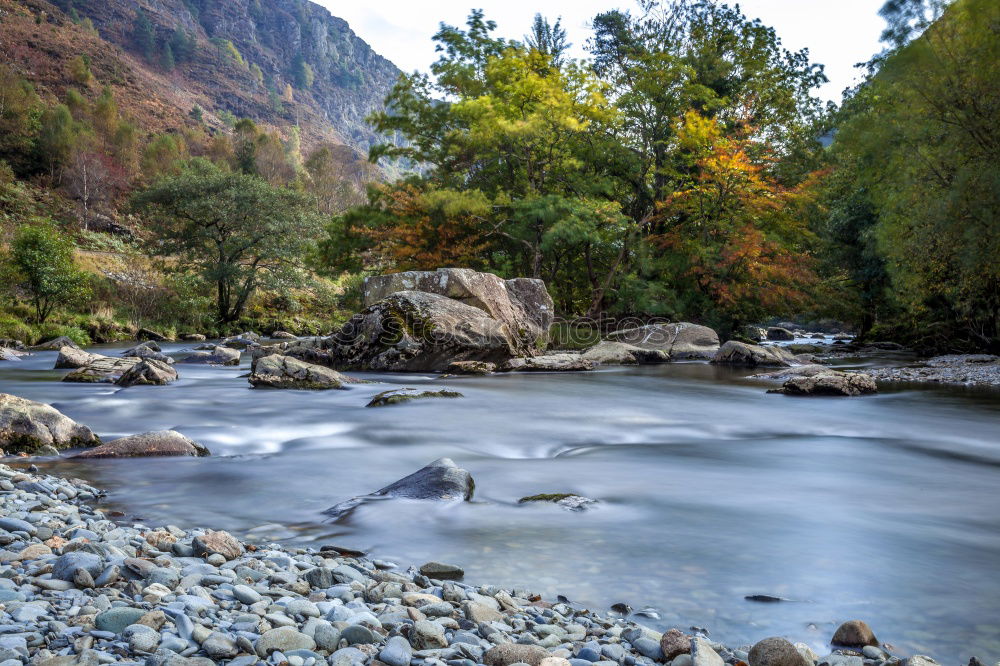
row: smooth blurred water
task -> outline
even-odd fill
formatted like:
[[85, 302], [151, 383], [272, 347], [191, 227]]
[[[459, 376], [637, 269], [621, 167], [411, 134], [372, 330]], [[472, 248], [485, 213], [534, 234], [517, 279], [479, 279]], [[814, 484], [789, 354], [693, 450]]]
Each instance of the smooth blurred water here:
[[[838, 622], [861, 617], [902, 653], [928, 653], [944, 663], [966, 662], [973, 653], [991, 664], [1000, 652], [1000, 392], [906, 387], [863, 398], [794, 398], [764, 393], [769, 384], [745, 378], [748, 373], [694, 362], [573, 374], [513, 374], [474, 378], [360, 375], [383, 383], [323, 392], [252, 390], [242, 376], [249, 369], [177, 365], [182, 379], [166, 388], [62, 384], [51, 351], [0, 366], [0, 390], [49, 403], [108, 438], [172, 427], [210, 447], [214, 457], [51, 463], [49, 469], [99, 482], [134, 520], [227, 529], [253, 539], [356, 547], [405, 566], [433, 559], [462, 564], [468, 581], [523, 587], [604, 610], [617, 601], [658, 608], [660, 620], [643, 620], [654, 626], [705, 627], [719, 640], [738, 645], [776, 634], [811, 644], [821, 655]], [[477, 479], [476, 501], [462, 505], [384, 500], [363, 506], [344, 523], [326, 525], [320, 512], [338, 501], [380, 488], [441, 456], [451, 457]], [[466, 397], [367, 409], [372, 394], [399, 386], [450, 387]], [[544, 492], [573, 492], [601, 500], [594, 510], [576, 514], [548, 505], [517, 505], [518, 497]], [[794, 601], [769, 604], [748, 602], [747, 594], [772, 594]]]

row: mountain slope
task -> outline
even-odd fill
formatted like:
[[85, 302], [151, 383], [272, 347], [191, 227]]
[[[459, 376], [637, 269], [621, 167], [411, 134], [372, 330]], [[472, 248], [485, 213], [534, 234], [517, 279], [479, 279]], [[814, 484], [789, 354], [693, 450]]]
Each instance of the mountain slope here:
[[[203, 109], [207, 123], [221, 127], [230, 114], [277, 128], [300, 125], [305, 146], [334, 141], [363, 152], [378, 139], [363, 119], [379, 107], [400, 72], [352, 32], [346, 22], [307, 0], [56, 0], [51, 4], [43, 0], [0, 0], [0, 9], [10, 20], [0, 21], [0, 53], [38, 85], [59, 97], [73, 81], [60, 81], [67, 60], [80, 53], [89, 57], [98, 79], [117, 87], [133, 87], [137, 95], [135, 106], [161, 106], [141, 112], [155, 128], [157, 118], [184, 117], [196, 106]], [[35, 22], [15, 20], [27, 10]], [[98, 34], [86, 30], [89, 21]]]

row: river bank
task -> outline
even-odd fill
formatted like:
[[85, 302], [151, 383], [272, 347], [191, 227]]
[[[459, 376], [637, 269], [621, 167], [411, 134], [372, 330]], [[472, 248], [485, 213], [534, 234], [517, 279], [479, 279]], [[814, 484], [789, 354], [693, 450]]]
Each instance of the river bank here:
[[[842, 625], [833, 637], [846, 644], [820, 658], [806, 644], [794, 645], [771, 637], [753, 646], [729, 646], [708, 638], [708, 630], [695, 628], [662, 633], [620, 617], [603, 616], [561, 599], [545, 600], [530, 591], [464, 583], [461, 568], [430, 562], [415, 570], [332, 546], [288, 550], [276, 545], [247, 545], [223, 531], [117, 524], [121, 515], [95, 504], [105, 492], [83, 482], [0, 464], [0, 663], [60, 666], [71, 664], [136, 663], [178, 666], [223, 663], [247, 666], [263, 661], [294, 666], [433, 665], [542, 666], [653, 666], [718, 666], [750, 662], [750, 666], [878, 666], [902, 661], [881, 648], [868, 626], [855, 620]], [[933, 666], [936, 662], [926, 657], [909, 657], [906, 666]]]

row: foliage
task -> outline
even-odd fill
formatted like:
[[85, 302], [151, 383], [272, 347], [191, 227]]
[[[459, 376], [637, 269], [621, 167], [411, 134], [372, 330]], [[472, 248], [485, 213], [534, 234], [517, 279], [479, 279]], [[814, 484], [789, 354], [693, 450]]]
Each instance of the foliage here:
[[295, 285], [302, 280], [298, 260], [318, 231], [319, 223], [309, 198], [292, 190], [272, 186], [254, 176], [226, 171], [203, 159], [195, 159], [178, 174], [161, 179], [148, 189], [133, 196], [134, 207], [149, 217], [151, 228], [156, 238], [155, 253], [177, 260], [176, 268], [194, 270], [216, 289], [217, 322], [227, 324], [240, 318], [250, 298], [259, 287]]
[[888, 296], [902, 310], [903, 318], [922, 329], [924, 345], [941, 348], [961, 346], [964, 339], [974, 347], [996, 345], [1000, 330], [1000, 174], [996, 168], [1000, 155], [1000, 102], [995, 92], [1000, 86], [1000, 45], [995, 28], [1000, 22], [1000, 6], [988, 0], [958, 0], [916, 38], [874, 63], [875, 73], [847, 102], [835, 147], [839, 177], [857, 184], [836, 201], [836, 211], [843, 211], [860, 192], [869, 210], [866, 226], [891, 280]]
[[88, 292], [86, 275], [76, 268], [73, 256], [73, 245], [71, 240], [59, 232], [51, 222], [39, 219], [33, 224], [20, 227], [14, 239], [4, 269], [8, 282], [24, 293], [33, 305], [36, 324], [43, 324], [57, 306], [84, 299]]

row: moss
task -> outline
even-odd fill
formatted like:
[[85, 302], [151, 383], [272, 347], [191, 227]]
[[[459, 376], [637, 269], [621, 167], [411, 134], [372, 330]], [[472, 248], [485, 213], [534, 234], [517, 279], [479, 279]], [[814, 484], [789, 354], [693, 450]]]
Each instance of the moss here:
[[575, 495], [572, 493], [551, 493], [549, 494], [540, 494], [523, 497], [518, 500], [518, 503], [539, 502], [557, 502]]
[[410, 392], [404, 392], [397, 389], [385, 391], [374, 396], [367, 406], [370, 407], [378, 407], [399, 404], [419, 399], [436, 398], [457, 398], [464, 397], [461, 393], [454, 391], [447, 390], [415, 392], [412, 388]]

